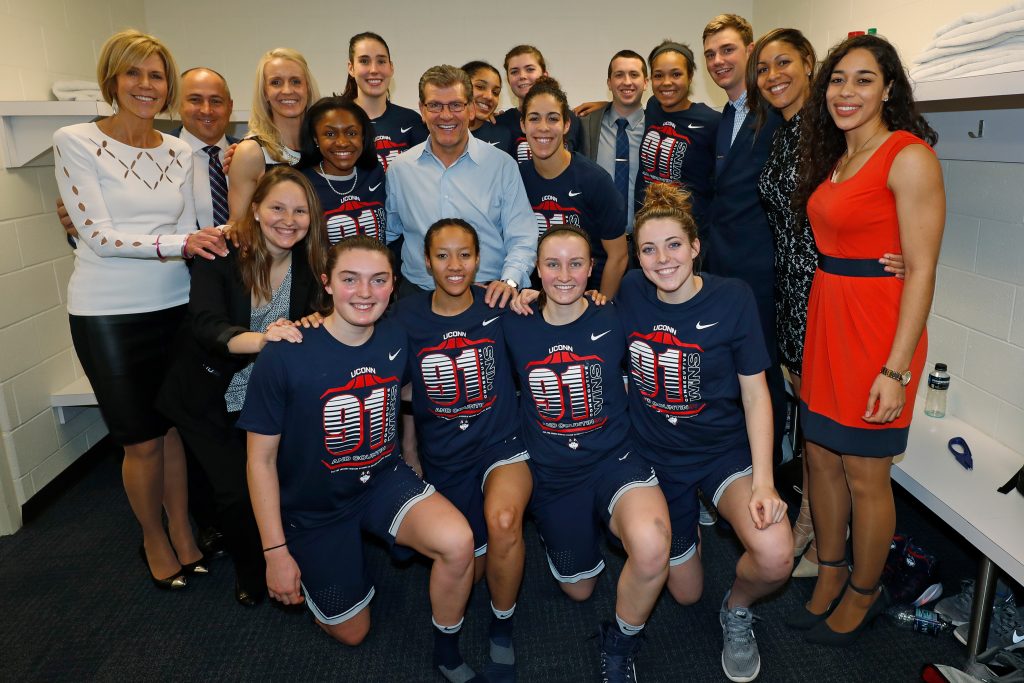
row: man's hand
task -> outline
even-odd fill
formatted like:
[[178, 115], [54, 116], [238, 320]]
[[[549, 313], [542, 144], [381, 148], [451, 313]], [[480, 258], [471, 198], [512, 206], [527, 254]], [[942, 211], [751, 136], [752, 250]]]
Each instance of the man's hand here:
[[516, 289], [505, 282], [501, 280], [494, 280], [487, 285], [485, 297], [485, 303], [492, 308], [496, 306], [503, 309], [516, 293]]
[[57, 215], [60, 222], [68, 237], [71, 238], [77, 238], [79, 235], [71, 219], [61, 198], [58, 195], [56, 202]]
[[216, 256], [227, 257], [228, 251], [223, 234], [218, 228], [208, 227], [189, 234], [184, 246], [184, 254], [188, 259], [198, 255], [212, 261]]

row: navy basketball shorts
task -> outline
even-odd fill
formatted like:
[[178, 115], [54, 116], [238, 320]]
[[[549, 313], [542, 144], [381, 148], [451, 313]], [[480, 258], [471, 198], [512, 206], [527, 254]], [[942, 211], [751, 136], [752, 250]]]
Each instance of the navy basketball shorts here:
[[669, 564], [673, 566], [682, 564], [695, 555], [698, 537], [699, 505], [697, 490], [703, 491], [717, 505], [728, 486], [738, 479], [752, 474], [751, 456], [749, 450], [744, 448], [721, 455], [700, 464], [683, 464], [671, 466], [656, 465], [655, 469], [669, 509], [672, 532]]
[[404, 462], [399, 462], [374, 475], [364, 491], [351, 501], [344, 515], [323, 525], [300, 529], [288, 523], [287, 515], [283, 515], [288, 549], [298, 565], [306, 604], [319, 622], [329, 625], [339, 624], [352, 618], [368, 605], [376, 590], [365, 566], [361, 533], [367, 532], [394, 546], [399, 528], [411, 508], [434, 493], [434, 487], [418, 478], [414, 471]]
[[529, 455], [525, 448], [525, 443], [518, 435], [514, 435], [490, 447], [469, 467], [455, 472], [432, 467], [426, 461], [422, 462], [424, 477], [465, 516], [473, 532], [474, 540], [475, 556], [479, 557], [487, 552], [487, 529], [484, 514], [484, 498], [483, 491], [488, 476], [497, 468], [514, 463], [529, 461]]
[[529, 460], [534, 480], [534, 490], [530, 508], [544, 543], [550, 570], [557, 581], [564, 583], [574, 583], [597, 576], [605, 567], [600, 551], [601, 524], [609, 525], [616, 504], [626, 492], [636, 488], [658, 486], [658, 479], [649, 463], [634, 453], [627, 452], [624, 456], [610, 456], [588, 472], [578, 475], [559, 474], [536, 466], [536, 461]]

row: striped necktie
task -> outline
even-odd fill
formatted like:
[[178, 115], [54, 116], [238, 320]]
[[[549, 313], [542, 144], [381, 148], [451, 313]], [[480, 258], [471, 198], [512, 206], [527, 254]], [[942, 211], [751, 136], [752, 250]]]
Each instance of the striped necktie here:
[[211, 145], [203, 148], [209, 157], [209, 174], [213, 211], [214, 224], [218, 226], [227, 224], [229, 215], [227, 197], [227, 183], [219, 156], [220, 147], [216, 145]]

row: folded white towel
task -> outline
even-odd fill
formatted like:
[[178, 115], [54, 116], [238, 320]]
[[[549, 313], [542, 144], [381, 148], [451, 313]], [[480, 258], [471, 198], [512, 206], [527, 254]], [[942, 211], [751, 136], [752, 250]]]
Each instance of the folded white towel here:
[[961, 69], [965, 67], [978, 68], [982, 65], [988, 66], [1024, 58], [1024, 40], [1007, 42], [999, 45], [974, 51], [964, 54], [932, 61], [913, 67], [910, 71], [910, 76], [916, 80], [932, 80], [937, 73], [940, 78], [948, 78], [950, 72]]
[[1024, 25], [1020, 30], [1003, 35], [995, 36], [989, 39], [976, 42], [966, 46], [935, 48], [926, 51], [914, 59], [913, 63], [920, 65], [942, 59], [954, 58], [958, 56], [968, 54], [984, 48], [1017, 44], [1024, 40]]
[[969, 45], [975, 42], [1019, 30], [1024, 23], [1024, 9], [1020, 9], [985, 20], [964, 25], [937, 38], [927, 45], [925, 50], [934, 48], [962, 46]]
[[1006, 6], [991, 11], [986, 13], [980, 13], [966, 14], [955, 20], [937, 29], [933, 36], [938, 38], [963, 26], [972, 23], [982, 22], [1018, 10], [1024, 9], [1024, 1], [1018, 1]]
[[75, 80], [62, 80], [53, 82], [52, 91], [58, 100], [66, 101], [70, 100], [87, 101], [100, 101], [103, 99], [99, 86], [95, 81]]
[[951, 71], [949, 77], [954, 78], [961, 78], [971, 76], [977, 76], [1024, 71], [1024, 60], [1020, 57], [1014, 58], [1008, 57], [1003, 60], [994, 60], [987, 64], [970, 64]]

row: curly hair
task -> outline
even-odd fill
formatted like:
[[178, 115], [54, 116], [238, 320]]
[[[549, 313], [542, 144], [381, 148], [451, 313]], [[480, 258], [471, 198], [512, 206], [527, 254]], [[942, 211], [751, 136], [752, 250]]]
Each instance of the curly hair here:
[[888, 87], [888, 98], [882, 109], [882, 123], [890, 131], [904, 130], [913, 134], [934, 146], [938, 138], [937, 134], [917, 110], [913, 99], [912, 88], [904, 67], [895, 48], [884, 38], [874, 35], [863, 35], [846, 39], [832, 48], [823, 62], [812, 84], [808, 99], [802, 111], [799, 174], [797, 187], [793, 197], [794, 207], [799, 214], [805, 214], [808, 200], [817, 187], [827, 178], [848, 148], [844, 134], [835, 124], [829, 111], [826, 98], [832, 75], [838, 64], [851, 50], [862, 49], [869, 51], [879, 65], [884, 86]]
[[549, 76], [542, 76], [535, 81], [527, 93], [523, 98], [520, 114], [520, 119], [525, 122], [529, 105], [536, 97], [543, 95], [549, 95], [557, 102], [560, 108], [562, 117], [564, 122], [568, 121], [570, 117], [570, 110], [565, 92], [561, 88], [557, 80]]

